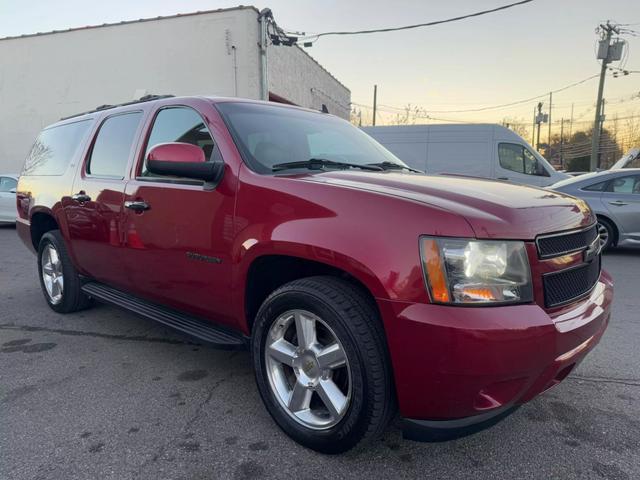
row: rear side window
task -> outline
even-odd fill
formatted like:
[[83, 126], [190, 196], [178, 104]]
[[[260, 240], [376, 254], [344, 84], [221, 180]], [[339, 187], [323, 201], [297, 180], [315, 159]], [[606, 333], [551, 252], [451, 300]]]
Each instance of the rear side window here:
[[81, 147], [92, 124], [92, 120], [89, 119], [48, 128], [42, 131], [36, 140], [26, 160], [22, 175], [37, 175], [56, 176], [63, 175]]
[[124, 178], [127, 165], [136, 136], [136, 133], [142, 117], [142, 112], [132, 112], [108, 117], [102, 124], [95, 140], [87, 166], [87, 174], [95, 176], [117, 178]]
[[601, 182], [587, 186], [582, 188], [582, 190], [589, 191], [603, 191], [606, 185], [607, 185], [607, 181], [603, 181], [605, 182]]
[[170, 107], [160, 110], [155, 119], [147, 145], [141, 175], [146, 177], [151, 175], [146, 168], [146, 158], [150, 150], [155, 146], [162, 143], [179, 142], [192, 144], [200, 147], [203, 151], [207, 161], [212, 161], [212, 157], [215, 145], [212, 137], [204, 123], [203, 119], [196, 111], [188, 107]]

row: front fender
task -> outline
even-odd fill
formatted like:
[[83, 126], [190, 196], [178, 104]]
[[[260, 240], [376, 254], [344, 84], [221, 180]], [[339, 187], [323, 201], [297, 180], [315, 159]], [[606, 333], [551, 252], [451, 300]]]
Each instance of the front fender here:
[[316, 262], [344, 271], [364, 285], [370, 291], [374, 297], [386, 297], [386, 290], [380, 279], [364, 264], [340, 252], [317, 245], [311, 245], [298, 242], [278, 240], [271, 240], [260, 242], [254, 239], [247, 239], [239, 245], [239, 261], [234, 273], [234, 291], [242, 291], [252, 263], [262, 257], [276, 255], [293, 257]]
[[243, 169], [241, 173], [236, 209], [232, 258], [234, 259], [233, 292], [244, 292], [244, 283], [252, 261], [263, 255], [287, 255], [320, 262], [345, 271], [366, 286], [375, 298], [388, 300], [429, 303], [423, 279], [419, 250], [420, 235], [475, 236], [465, 219], [446, 210], [391, 195], [328, 184], [302, 181], [296, 177], [258, 175]]

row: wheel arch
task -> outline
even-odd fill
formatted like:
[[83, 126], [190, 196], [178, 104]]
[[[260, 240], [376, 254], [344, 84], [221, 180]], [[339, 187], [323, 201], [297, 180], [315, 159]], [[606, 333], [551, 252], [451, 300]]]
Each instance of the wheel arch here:
[[374, 281], [370, 278], [364, 279], [361, 273], [346, 269], [333, 263], [291, 254], [277, 253], [273, 252], [259, 255], [253, 258], [248, 264], [246, 268], [242, 300], [247, 333], [251, 332], [256, 313], [269, 294], [281, 286], [294, 280], [302, 278], [321, 275], [342, 278], [359, 288], [368, 298], [382, 320], [381, 313], [376, 301], [376, 290], [381, 289], [382, 285], [376, 286]]
[[613, 230], [613, 236], [612, 245], [614, 246], [618, 244], [619, 238], [620, 233], [617, 224], [608, 216], [603, 214], [597, 213], [596, 216], [598, 220], [604, 220], [610, 224]]
[[52, 230], [56, 230], [60, 229], [60, 225], [52, 211], [46, 210], [40, 210], [33, 213], [30, 220], [30, 229], [31, 241], [34, 248], [37, 251], [41, 239], [44, 234]]

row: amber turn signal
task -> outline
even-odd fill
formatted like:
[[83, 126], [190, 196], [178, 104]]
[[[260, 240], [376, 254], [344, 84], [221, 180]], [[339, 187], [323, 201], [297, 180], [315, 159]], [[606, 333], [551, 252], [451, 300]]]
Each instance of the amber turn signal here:
[[428, 238], [422, 238], [422, 256], [424, 264], [424, 268], [427, 276], [431, 294], [434, 301], [442, 303], [447, 303], [451, 300], [445, 274], [444, 267], [439, 248], [436, 240]]

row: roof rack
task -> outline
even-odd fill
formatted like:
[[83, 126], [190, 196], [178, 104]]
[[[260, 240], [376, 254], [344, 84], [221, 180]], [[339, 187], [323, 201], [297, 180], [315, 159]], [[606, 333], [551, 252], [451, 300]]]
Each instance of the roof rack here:
[[107, 104], [101, 105], [92, 110], [76, 114], [61, 118], [60, 120], [65, 120], [81, 116], [88, 114], [95, 113], [119, 107], [137, 104], [161, 99], [170, 98], [174, 97], [174, 95], [156, 95], [148, 94], [150, 95], [145, 95], [136, 100], [119, 104]]

